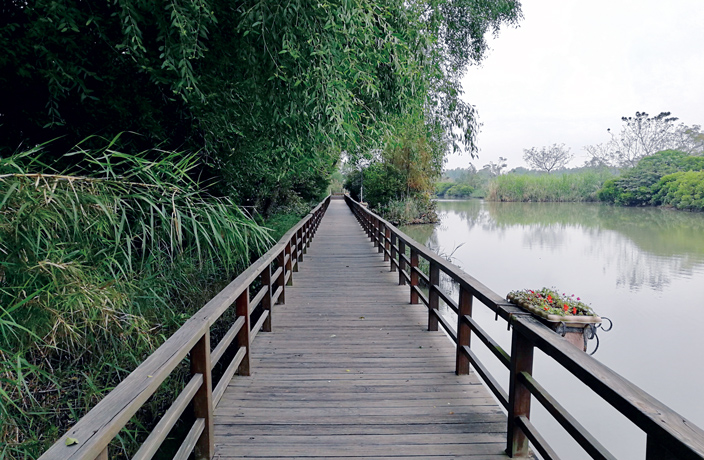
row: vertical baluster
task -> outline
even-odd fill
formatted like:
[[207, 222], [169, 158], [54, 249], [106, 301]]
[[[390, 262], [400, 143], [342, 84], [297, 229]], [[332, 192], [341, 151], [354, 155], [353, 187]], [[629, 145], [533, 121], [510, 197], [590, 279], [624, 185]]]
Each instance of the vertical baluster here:
[[395, 233], [392, 233], [390, 237], [391, 239], [391, 259], [390, 272], [396, 272], [397, 268], [396, 264], [398, 263], [398, 252], [396, 248], [398, 243], [397, 237]]
[[280, 273], [279, 278], [274, 281], [276, 286], [276, 291], [281, 286], [281, 292], [275, 304], [285, 304], [285, 295], [286, 285], [285, 281], [286, 267], [285, 258], [286, 252], [284, 248], [277, 257], [277, 266], [282, 268], [281, 275]]
[[262, 300], [262, 305], [263, 311], [268, 312], [268, 317], [266, 318], [262, 327], [262, 331], [267, 332], [271, 332], [272, 328], [272, 293], [271, 264], [269, 263], [262, 272], [261, 279], [263, 285], [266, 289], [266, 292]]
[[516, 418], [520, 416], [530, 419], [531, 392], [516, 377], [522, 372], [532, 373], [534, 344], [519, 332], [514, 325], [513, 329], [511, 351], [508, 417], [507, 442], [507, 452], [510, 457], [528, 456], [528, 440], [524, 433], [515, 423]]
[[376, 235], [377, 247], [377, 251], [378, 253], [382, 253], [384, 249], [384, 241], [385, 229], [386, 225], [382, 222], [378, 220], [378, 226]]
[[249, 292], [247, 288], [236, 300], [236, 313], [237, 317], [243, 317], [245, 321], [244, 324], [236, 336], [238, 347], [245, 347], [246, 353], [238, 369], [238, 374], [242, 376], [250, 376], [250, 332], [249, 297]]
[[[297, 241], [298, 237], [298, 232], [294, 232], [289, 243], [291, 253], [290, 254], [291, 256], [289, 260], [292, 268], [292, 272], [298, 272], [298, 263], [292, 265], [294, 260], [298, 261], [298, 245]], [[293, 277], [291, 276], [288, 281], [292, 281]]]
[[418, 264], [418, 254], [415, 248], [411, 246], [411, 256], [410, 263], [411, 261], [410, 274], [411, 283], [410, 304], [418, 304], [419, 300], [418, 294], [416, 291], [418, 284], [419, 278], [417, 270]]
[[391, 231], [389, 227], [385, 225], [384, 238], [384, 246], [385, 250], [384, 255], [384, 261], [389, 261], [390, 258], [389, 253], [390, 249], [390, 245]]
[[428, 324], [428, 331], [438, 331], [438, 320], [436, 313], [439, 308], [439, 297], [437, 289], [439, 289], [440, 277], [440, 270], [438, 264], [432, 260], [430, 263], [429, 281], [430, 279], [429, 294], [428, 301], [429, 301]]
[[463, 346], [470, 346], [471, 342], [471, 327], [462, 320], [463, 316], [472, 316], [472, 308], [473, 296], [464, 286], [460, 286], [458, 309], [457, 340], [456, 369], [456, 375], [465, 375], [469, 374], [470, 366], [469, 360], [461, 350]]
[[399, 243], [399, 285], [406, 285], [406, 279], [403, 272], [407, 269], [406, 258], [405, 260], [406, 254], [406, 246], [405, 242], [401, 240]]
[[[214, 454], [213, 402], [212, 397], [211, 365], [210, 352], [210, 338], [209, 329], [206, 329], [204, 334], [191, 351], [190, 358], [191, 375], [200, 374], [203, 376], [203, 381], [193, 398], [193, 405], [194, 417], [197, 419], [202, 418], [205, 422], [203, 431], [195, 445], [194, 450], [196, 460], [210, 460]], [[249, 353], [247, 353], [246, 360], [249, 359]], [[238, 300], [238, 315], [239, 313], [239, 298]]]
[[285, 264], [284, 275], [284, 281], [287, 275], [291, 274], [288, 279], [287, 285], [293, 285], [292, 266], [292, 258], [293, 258], [290, 241], [286, 242], [285, 252], [286, 256], [288, 256]]
[[298, 261], [297, 266], [303, 261], [303, 233], [302, 228], [299, 228], [297, 232], [296, 233], [296, 249]]

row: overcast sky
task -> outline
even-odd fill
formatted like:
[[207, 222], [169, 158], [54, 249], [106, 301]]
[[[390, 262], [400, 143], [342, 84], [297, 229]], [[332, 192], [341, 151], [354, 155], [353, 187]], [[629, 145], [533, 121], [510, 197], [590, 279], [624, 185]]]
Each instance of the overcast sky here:
[[478, 169], [501, 156], [507, 158], [509, 169], [525, 165], [522, 158], [524, 148], [539, 147], [564, 142], [577, 157], [570, 165], [582, 165], [586, 158], [583, 146], [608, 141], [607, 127], [619, 131], [622, 116], [634, 116], [636, 111], [645, 111], [652, 116], [667, 110], [687, 125], [704, 124], [704, 0], [523, 0], [524, 19], [517, 29], [504, 28], [497, 39], [491, 41], [491, 50], [481, 66], [470, 68], [463, 80], [466, 100], [476, 106], [483, 126], [478, 138], [479, 158], [472, 160], [468, 154], [449, 156], [446, 168], [467, 167], [470, 160]]

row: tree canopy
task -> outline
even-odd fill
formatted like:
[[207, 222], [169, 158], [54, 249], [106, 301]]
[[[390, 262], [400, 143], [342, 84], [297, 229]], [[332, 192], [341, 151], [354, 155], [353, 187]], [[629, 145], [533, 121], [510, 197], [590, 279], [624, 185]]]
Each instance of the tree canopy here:
[[594, 165], [603, 165], [625, 167], [629, 168], [635, 167], [642, 158], [669, 149], [679, 150], [687, 153], [694, 154], [704, 152], [704, 135], [701, 131], [701, 126], [695, 125], [690, 127], [683, 124], [676, 125], [677, 117], [671, 116], [671, 112], [662, 112], [652, 117], [647, 112], [636, 112], [634, 117], [621, 117], [623, 124], [618, 134], [608, 130], [611, 137], [610, 141], [604, 144], [584, 146], [591, 158], [588, 163]]
[[554, 144], [551, 146], [543, 147], [540, 149], [533, 147], [529, 149], [524, 149], [524, 161], [530, 166], [536, 169], [549, 173], [555, 170], [563, 168], [575, 157], [570, 151], [569, 147], [566, 148], [564, 144]]
[[461, 99], [460, 78], [466, 66], [482, 59], [487, 48], [486, 36], [520, 20], [520, 3], [516, 0], [344, 1], [298, 2], [198, 0], [157, 1], [129, 0], [86, 4], [78, 0], [22, 2], [11, 0], [0, 5], [0, 84], [0, 155], [57, 138], [48, 148], [57, 156], [89, 136], [112, 138], [119, 132], [137, 133], [120, 137], [123, 149], [144, 150], [154, 145], [197, 152], [208, 166], [202, 173], [220, 180], [222, 192], [234, 195], [241, 202], [263, 206], [288, 190], [301, 194], [319, 194], [342, 151], [353, 152], [376, 147], [393, 132], [404, 138], [404, 114], [419, 113], [427, 132], [422, 135], [441, 150], [462, 146], [473, 153], [476, 119], [473, 107]]

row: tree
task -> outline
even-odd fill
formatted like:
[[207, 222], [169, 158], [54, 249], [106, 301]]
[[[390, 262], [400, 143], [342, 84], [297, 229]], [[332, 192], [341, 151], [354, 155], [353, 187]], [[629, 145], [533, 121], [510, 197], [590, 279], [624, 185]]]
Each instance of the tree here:
[[554, 144], [551, 146], [544, 146], [539, 150], [534, 147], [524, 150], [523, 160], [530, 166], [536, 169], [549, 173], [554, 170], [564, 168], [574, 157], [569, 148], [565, 148], [564, 144]]
[[198, 152], [206, 166], [200, 174], [219, 180], [220, 193], [235, 196], [240, 203], [259, 207], [294, 194], [306, 193], [308, 180], [323, 184], [334, 170], [341, 152], [382, 148], [383, 140], [395, 132], [403, 139], [401, 119], [405, 113], [418, 112], [427, 139], [443, 150], [462, 147], [473, 153], [477, 121], [472, 105], [462, 100], [461, 78], [466, 65], [481, 60], [487, 47], [485, 34], [496, 34], [501, 25], [514, 24], [522, 17], [518, 0], [491, 2], [468, 0], [363, 0], [290, 3], [267, 0], [179, 0], [171, 3], [119, 0], [87, 6], [80, 0], [22, 2], [13, 0], [0, 4], [0, 156], [13, 151], [22, 144], [31, 146], [59, 138], [49, 149], [59, 155], [83, 139], [97, 133], [107, 139], [122, 131], [139, 134], [120, 137], [123, 151], [142, 151], [154, 146]]
[[483, 166], [482, 170], [487, 172], [491, 177], [493, 177], [501, 175], [504, 169], [507, 168], [507, 159], [503, 157], [499, 157], [498, 161], [497, 163], [491, 162]]
[[704, 148], [704, 137], [698, 124], [690, 127], [683, 124], [675, 125], [678, 118], [670, 116], [671, 112], [662, 112], [652, 118], [646, 112], [636, 112], [635, 117], [621, 117], [624, 124], [618, 134], [614, 133], [611, 129], [607, 130], [611, 136], [611, 140], [604, 144], [591, 145], [583, 147], [591, 157], [591, 163], [630, 168], [635, 166], [641, 158], [669, 149], [679, 150], [691, 153], [696, 153]]

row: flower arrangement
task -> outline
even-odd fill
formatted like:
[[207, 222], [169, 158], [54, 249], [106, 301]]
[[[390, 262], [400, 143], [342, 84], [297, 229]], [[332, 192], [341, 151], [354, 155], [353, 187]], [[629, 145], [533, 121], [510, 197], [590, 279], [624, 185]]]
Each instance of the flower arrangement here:
[[507, 296], [507, 300], [538, 315], [546, 318], [551, 321], [574, 321], [583, 322], [588, 317], [596, 319], [600, 322], [600, 319], [588, 305], [581, 301], [580, 297], [573, 295], [561, 294], [553, 289], [543, 288], [539, 290], [528, 290], [530, 289], [511, 291]]

